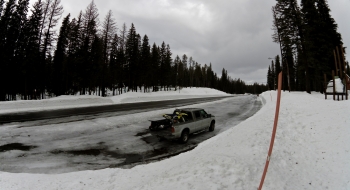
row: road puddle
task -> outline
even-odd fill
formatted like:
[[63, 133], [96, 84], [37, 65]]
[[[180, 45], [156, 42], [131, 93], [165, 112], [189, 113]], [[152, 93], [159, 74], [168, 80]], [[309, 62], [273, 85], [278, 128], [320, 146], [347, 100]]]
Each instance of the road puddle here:
[[25, 145], [21, 143], [12, 143], [8, 144], [0, 146], [0, 152], [4, 152], [12, 150], [15, 150], [28, 151], [34, 148], [36, 148], [36, 146], [33, 146]]

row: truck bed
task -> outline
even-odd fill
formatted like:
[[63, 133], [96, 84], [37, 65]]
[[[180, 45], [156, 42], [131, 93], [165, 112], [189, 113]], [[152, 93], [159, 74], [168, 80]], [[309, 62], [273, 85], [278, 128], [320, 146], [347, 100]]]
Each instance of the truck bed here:
[[215, 127], [215, 116], [206, 113], [203, 109], [195, 108], [188, 108], [184, 109], [176, 109], [173, 114], [165, 114], [163, 119], [159, 119], [151, 120], [151, 124], [149, 128], [151, 134], [160, 138], [171, 139], [169, 140], [176, 139], [180, 139], [183, 143], [187, 142], [188, 136], [190, 134], [206, 130], [213, 131]]

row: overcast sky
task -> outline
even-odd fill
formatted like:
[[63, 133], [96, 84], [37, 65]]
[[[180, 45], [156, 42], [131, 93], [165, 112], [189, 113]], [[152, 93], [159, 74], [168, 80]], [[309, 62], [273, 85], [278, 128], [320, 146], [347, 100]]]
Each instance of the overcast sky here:
[[[221, 76], [222, 67], [226, 69], [232, 78], [239, 78], [249, 83], [252, 82], [265, 83], [268, 65], [272, 62], [267, 58], [276, 56], [280, 52], [278, 44], [272, 42], [272, 18], [271, 7], [277, 2], [273, 0], [165, 0], [95, 0], [100, 16], [101, 23], [109, 10], [111, 9], [119, 29], [125, 21], [128, 29], [133, 22], [137, 31], [143, 37], [146, 33], [149, 38], [151, 44], [155, 43], [160, 46], [163, 41], [170, 45], [173, 56], [186, 54], [202, 65], [212, 63], [213, 68], [216, 73]], [[330, 0], [329, 5], [331, 10], [331, 14], [338, 24], [338, 30], [342, 35], [344, 46], [350, 46], [350, 0]], [[91, 0], [60, 0], [65, 10], [63, 17], [70, 13], [72, 17], [77, 17], [81, 9], [83, 12]], [[32, 4], [36, 0], [31, 0]]]

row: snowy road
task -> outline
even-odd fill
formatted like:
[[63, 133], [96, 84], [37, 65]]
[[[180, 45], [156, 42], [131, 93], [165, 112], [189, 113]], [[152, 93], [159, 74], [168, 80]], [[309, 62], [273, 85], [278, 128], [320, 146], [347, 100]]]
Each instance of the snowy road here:
[[257, 100], [256, 96], [250, 95], [229, 98], [209, 103], [197, 104], [189, 107], [201, 107], [216, 116], [216, 128], [214, 133], [205, 132], [191, 136], [189, 142], [185, 145], [179, 144], [178, 142], [164, 141], [159, 142], [157, 138], [153, 137], [148, 133], [149, 119], [159, 117], [165, 113], [171, 113], [174, 108], [117, 116], [113, 116], [106, 114], [105, 117], [93, 118], [87, 118], [82, 116], [60, 119], [7, 124], [0, 126], [0, 137], [1, 141], [0, 152], [0, 156], [1, 162], [0, 171], [12, 172], [37, 173], [62, 173], [75, 171], [90, 170], [112, 167], [128, 168], [138, 164], [146, 163], [172, 156], [195, 147], [199, 143], [241, 122], [256, 113], [261, 107], [261, 103]]
[[31, 121], [47, 119], [65, 118], [73, 116], [93, 116], [89, 118], [94, 118], [98, 115], [107, 113], [111, 116], [115, 116], [120, 115], [126, 112], [132, 113], [136, 113], [148, 111], [158, 109], [162, 109], [172, 107], [175, 105], [181, 106], [190, 105], [195, 103], [199, 103], [212, 101], [219, 100], [225, 98], [223, 95], [219, 97], [190, 98], [173, 100], [153, 101], [144, 102], [128, 103], [108, 105], [104, 105], [81, 107], [76, 107], [70, 108], [35, 111], [28, 111], [4, 113], [0, 113], [0, 124], [6, 123], [17, 122]]

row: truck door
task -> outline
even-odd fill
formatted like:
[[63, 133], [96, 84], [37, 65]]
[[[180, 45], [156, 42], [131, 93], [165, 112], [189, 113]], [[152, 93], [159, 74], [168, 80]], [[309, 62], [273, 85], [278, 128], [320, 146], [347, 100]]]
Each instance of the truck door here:
[[196, 123], [194, 127], [194, 130], [197, 131], [202, 130], [204, 123], [204, 119], [201, 114], [200, 110], [196, 111], [193, 112], [196, 119], [196, 120], [195, 124]]
[[210, 126], [211, 118], [209, 118], [207, 113], [203, 110], [200, 110], [201, 118], [202, 116], [203, 120], [202, 125], [200, 130], [202, 130], [208, 128]]

